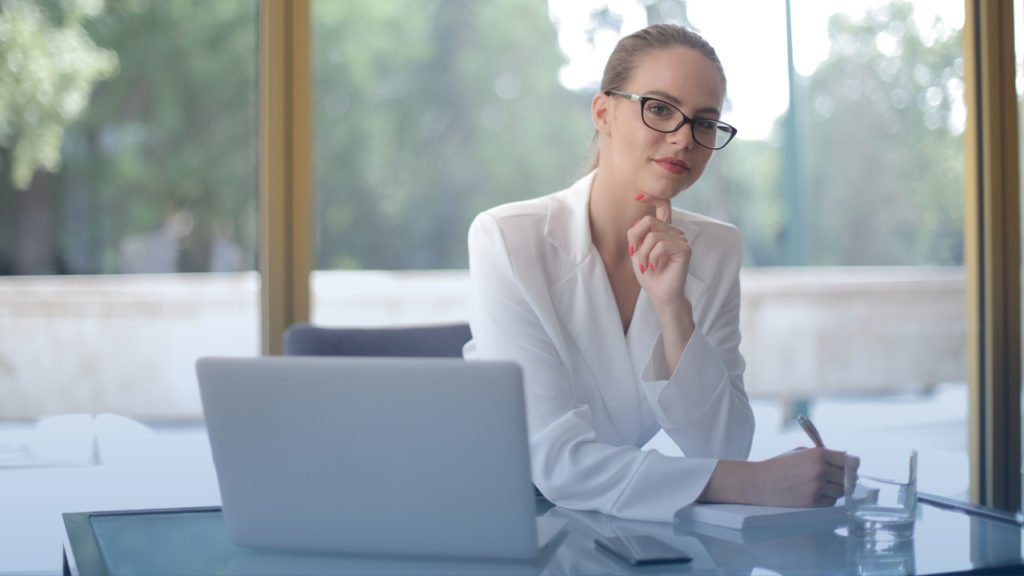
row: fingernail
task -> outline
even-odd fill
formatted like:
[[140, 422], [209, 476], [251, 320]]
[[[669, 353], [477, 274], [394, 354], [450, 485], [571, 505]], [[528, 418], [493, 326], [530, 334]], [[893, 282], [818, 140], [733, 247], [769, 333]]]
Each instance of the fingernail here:
[[635, 249], [633, 245], [631, 243], [629, 246], [629, 252], [630, 256], [633, 256], [635, 251]]
[[640, 264], [639, 267], [641, 274], [644, 274], [645, 272], [645, 266], [642, 264]]
[[638, 219], [634, 224], [633, 227], [637, 226], [642, 219]]
[[634, 197], [634, 200], [638, 200], [636, 201], [643, 199], [645, 195], [641, 193]]

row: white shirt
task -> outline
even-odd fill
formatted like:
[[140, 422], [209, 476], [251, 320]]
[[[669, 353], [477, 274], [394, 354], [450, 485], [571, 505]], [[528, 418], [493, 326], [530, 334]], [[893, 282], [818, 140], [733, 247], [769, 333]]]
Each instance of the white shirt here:
[[[477, 215], [468, 232], [471, 287], [470, 321], [473, 337], [464, 350], [465, 358], [516, 360], [523, 368], [533, 481], [549, 500], [566, 508], [592, 510], [636, 520], [673, 521], [676, 510], [693, 502], [703, 490], [719, 458], [746, 459], [751, 445], [754, 421], [742, 378], [744, 362], [739, 350], [741, 237], [734, 226], [674, 208], [671, 222], [683, 230], [693, 249], [685, 292], [692, 305], [696, 327], [673, 374], [667, 374], [659, 322], [645, 291], [641, 290], [629, 328], [625, 335], [604, 265], [590, 238], [588, 208], [593, 172], [568, 189], [542, 198], [499, 206]], [[686, 456], [672, 457], [639, 448], [663, 428]]]

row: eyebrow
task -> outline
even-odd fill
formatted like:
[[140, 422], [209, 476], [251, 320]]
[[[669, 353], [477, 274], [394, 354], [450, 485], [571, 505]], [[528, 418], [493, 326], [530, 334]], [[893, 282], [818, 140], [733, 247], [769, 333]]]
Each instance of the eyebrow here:
[[[658, 90], [652, 90], [645, 93], [648, 95], [654, 96], [667, 101], [681, 108], [683, 104], [671, 94]], [[714, 107], [705, 107], [695, 111], [694, 116], [700, 116], [713, 115], [720, 118], [721, 111]]]

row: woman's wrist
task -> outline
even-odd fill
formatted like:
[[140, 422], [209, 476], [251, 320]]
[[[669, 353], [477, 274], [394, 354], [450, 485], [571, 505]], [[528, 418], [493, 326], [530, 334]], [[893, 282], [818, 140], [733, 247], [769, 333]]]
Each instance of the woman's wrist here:
[[735, 503], [750, 504], [756, 502], [755, 488], [757, 484], [757, 462], [730, 460], [719, 460], [709, 480], [701, 494], [698, 498], [698, 502], [715, 503]]
[[658, 317], [664, 331], [665, 328], [677, 328], [679, 332], [689, 334], [694, 330], [693, 309], [692, 304], [687, 297], [682, 297], [670, 303], [662, 304], [654, 303], [655, 312]]
[[695, 329], [695, 324], [692, 313], [692, 304], [684, 297], [678, 304], [669, 309], [663, 308], [655, 309], [660, 322], [666, 362], [669, 374], [673, 373]]

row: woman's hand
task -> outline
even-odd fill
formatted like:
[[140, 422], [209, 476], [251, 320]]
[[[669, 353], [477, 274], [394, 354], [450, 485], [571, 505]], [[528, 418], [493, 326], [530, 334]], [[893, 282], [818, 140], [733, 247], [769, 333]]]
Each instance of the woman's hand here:
[[831, 506], [844, 494], [844, 479], [846, 456], [844, 452], [819, 448], [794, 450], [756, 464], [755, 476], [757, 484], [754, 488], [758, 504], [773, 506], [808, 507]]
[[685, 235], [681, 229], [671, 224], [671, 205], [669, 201], [640, 194], [635, 200], [651, 204], [655, 207], [656, 215], [643, 217], [627, 232], [634, 272], [639, 283], [647, 292], [655, 307], [673, 307], [679, 305], [679, 301], [685, 299], [684, 291], [691, 255], [691, 248]]
[[844, 493], [843, 487], [846, 457], [844, 452], [819, 448], [800, 448], [767, 460], [756, 462], [720, 460], [698, 501], [704, 502], [739, 503], [769, 506], [800, 507], [817, 507], [832, 506]]
[[655, 207], [655, 216], [645, 216], [639, 220], [627, 231], [627, 235], [633, 271], [641, 287], [646, 291], [660, 322], [665, 350], [665, 359], [669, 374], [673, 373], [694, 330], [694, 323], [691, 302], [685, 297], [685, 288], [692, 251], [684, 232], [679, 228], [671, 224], [671, 205], [669, 201], [639, 194], [634, 200], [651, 204]]

